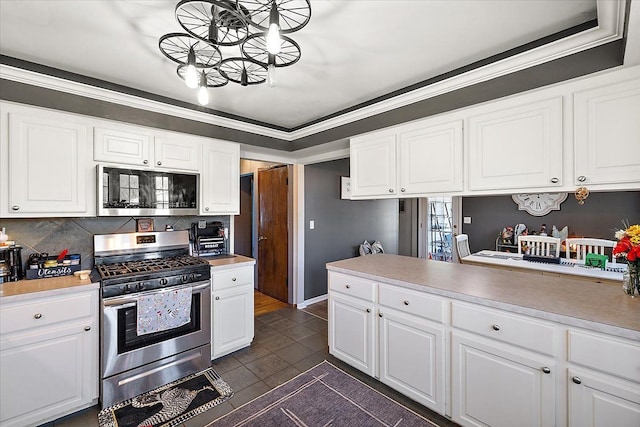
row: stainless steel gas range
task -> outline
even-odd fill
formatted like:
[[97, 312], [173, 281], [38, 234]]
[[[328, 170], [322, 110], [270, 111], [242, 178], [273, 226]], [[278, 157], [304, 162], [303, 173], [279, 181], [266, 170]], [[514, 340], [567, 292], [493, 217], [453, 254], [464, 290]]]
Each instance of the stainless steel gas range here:
[[210, 266], [205, 260], [189, 255], [189, 231], [130, 233], [94, 236], [95, 266], [101, 277], [101, 315], [100, 354], [101, 386], [100, 391], [102, 407], [107, 407], [210, 366], [211, 309]]

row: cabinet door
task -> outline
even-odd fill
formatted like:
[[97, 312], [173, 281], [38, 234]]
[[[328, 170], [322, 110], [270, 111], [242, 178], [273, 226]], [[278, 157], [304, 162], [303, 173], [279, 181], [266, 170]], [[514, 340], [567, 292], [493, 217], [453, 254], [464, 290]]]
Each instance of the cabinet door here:
[[410, 130], [399, 132], [398, 139], [400, 160], [398, 170], [400, 178], [400, 193], [406, 195], [444, 192], [461, 191], [463, 183], [462, 177], [463, 161], [462, 120], [456, 122], [433, 126], [411, 126]]
[[622, 183], [640, 183], [640, 91], [640, 79], [574, 94], [574, 109], [575, 185]]
[[151, 151], [152, 135], [140, 132], [136, 132], [127, 128], [117, 130], [103, 127], [96, 127], [94, 131], [94, 160], [122, 164], [128, 164], [141, 166], [152, 165]]
[[396, 136], [394, 132], [387, 131], [352, 139], [350, 150], [350, 177], [352, 198], [379, 196], [383, 197], [390, 196], [397, 196], [396, 183]]
[[[0, 345], [0, 398], [2, 405], [0, 424], [6, 427], [13, 426], [36, 425], [65, 415], [90, 404], [97, 396], [98, 371], [97, 366], [97, 328], [91, 323], [83, 323], [60, 328], [49, 328], [38, 334], [24, 334], [18, 338], [2, 338]], [[91, 327], [90, 331], [85, 331], [85, 327]]]
[[226, 214], [235, 215], [239, 214], [239, 195], [240, 189], [239, 178], [239, 144], [214, 141], [203, 146], [203, 166], [201, 176], [200, 195], [201, 193], [200, 215], [207, 215]]
[[253, 286], [249, 284], [238, 287], [213, 292], [212, 305], [212, 359], [217, 358], [247, 346], [252, 342], [254, 336], [253, 297]]
[[553, 360], [532, 353], [521, 351], [489, 340], [477, 339], [470, 335], [453, 331], [452, 336], [452, 415], [454, 421], [464, 426], [490, 426], [494, 427], [531, 426], [555, 426], [555, 366]]
[[69, 121], [66, 116], [50, 113], [42, 116], [17, 114], [9, 115], [9, 214], [67, 214], [71, 216], [77, 216], [91, 213], [87, 193], [89, 183], [91, 167], [88, 163], [87, 148], [89, 130], [86, 125]]
[[562, 97], [513, 107], [503, 104], [500, 110], [474, 116], [469, 119], [469, 190], [518, 189], [536, 187], [557, 187], [562, 185]]
[[186, 136], [175, 136], [161, 135], [155, 137], [154, 150], [155, 167], [195, 171], [200, 170], [200, 161], [201, 143]]
[[569, 369], [569, 427], [606, 427], [615, 425], [617, 427], [635, 427], [640, 426], [640, 386], [636, 383], [625, 382], [608, 376], [595, 374], [590, 372]]
[[432, 324], [425, 320], [397, 312], [391, 309], [381, 308], [379, 315], [380, 381], [418, 402], [439, 413], [444, 413], [444, 327]]
[[329, 303], [329, 352], [336, 357], [371, 376], [375, 375], [375, 357], [376, 345], [374, 325], [374, 304], [353, 298], [338, 295], [330, 294]]

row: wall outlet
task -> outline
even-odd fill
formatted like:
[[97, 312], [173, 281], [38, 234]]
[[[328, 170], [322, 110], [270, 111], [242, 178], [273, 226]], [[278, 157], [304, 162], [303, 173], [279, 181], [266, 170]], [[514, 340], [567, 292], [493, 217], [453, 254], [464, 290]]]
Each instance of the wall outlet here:
[[468, 216], [465, 216], [463, 219], [463, 223], [466, 224], [471, 224], [472, 222], [472, 218]]
[[203, 229], [206, 228], [207, 223], [206, 220], [198, 220], [198, 227], [199, 229]]
[[315, 222], [314, 220], [310, 220], [309, 223], [309, 229], [313, 230], [315, 227]]

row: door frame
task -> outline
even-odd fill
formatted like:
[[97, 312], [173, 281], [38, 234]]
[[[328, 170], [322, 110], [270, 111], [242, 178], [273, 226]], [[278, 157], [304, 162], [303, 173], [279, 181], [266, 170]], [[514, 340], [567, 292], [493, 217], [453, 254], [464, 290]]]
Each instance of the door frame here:
[[[418, 258], [427, 259], [427, 251], [428, 213], [428, 198], [424, 197], [419, 198], [418, 211]], [[452, 245], [455, 245], [455, 236], [462, 233], [462, 196], [452, 196], [452, 202], [453, 236]], [[457, 263], [459, 262], [457, 251], [453, 247], [452, 254], [452, 262]]]

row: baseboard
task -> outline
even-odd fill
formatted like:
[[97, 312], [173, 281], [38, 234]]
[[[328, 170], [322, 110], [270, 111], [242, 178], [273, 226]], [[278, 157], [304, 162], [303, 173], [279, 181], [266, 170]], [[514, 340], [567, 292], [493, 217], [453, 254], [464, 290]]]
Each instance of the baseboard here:
[[326, 295], [322, 295], [303, 301], [303, 302], [296, 305], [296, 309], [301, 309], [305, 308], [310, 305], [327, 300], [328, 298], [328, 294], [324, 294]]

